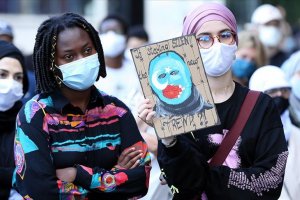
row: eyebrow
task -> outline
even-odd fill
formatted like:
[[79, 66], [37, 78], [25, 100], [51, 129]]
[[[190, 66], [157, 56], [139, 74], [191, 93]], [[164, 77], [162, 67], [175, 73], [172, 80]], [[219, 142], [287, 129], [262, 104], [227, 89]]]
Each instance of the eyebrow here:
[[24, 75], [24, 73], [22, 72], [18, 72], [14, 75]]
[[[67, 49], [63, 50], [64, 53], [68, 53], [73, 51], [73, 49]], [[89, 44], [89, 42], [87, 42], [80, 48], [84, 48], [88, 46]]]
[[[219, 34], [225, 31], [232, 31], [230, 29], [226, 28], [227, 29], [223, 29], [218, 32], [218, 34]], [[209, 32], [204, 32], [202, 33], [198, 34], [200, 35], [211, 35], [211, 33]]]

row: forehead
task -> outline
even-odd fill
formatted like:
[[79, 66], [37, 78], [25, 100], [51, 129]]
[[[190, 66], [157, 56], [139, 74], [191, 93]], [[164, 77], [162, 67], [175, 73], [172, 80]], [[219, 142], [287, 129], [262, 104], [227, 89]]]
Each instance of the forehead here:
[[89, 44], [93, 44], [91, 39], [87, 32], [84, 30], [78, 27], [74, 27], [72, 28], [68, 28], [59, 33], [58, 36], [57, 44], [56, 49], [58, 51], [70, 50], [75, 49], [81, 47], [86, 44], [89, 43]]
[[0, 59], [0, 70], [5, 70], [10, 72], [11, 73], [18, 73], [23, 72], [23, 70], [21, 64], [17, 59], [8, 57], [3, 57], [5, 58]]
[[220, 21], [207, 21], [209, 22], [205, 22], [200, 28], [197, 32], [196, 35], [198, 35], [202, 33], [206, 33], [217, 34], [221, 31], [226, 29], [230, 30], [230, 29], [224, 22]]
[[145, 39], [143, 39], [136, 37], [130, 37], [127, 42], [127, 47], [130, 48], [135, 48], [139, 47], [143, 45], [147, 42]]
[[245, 47], [238, 49], [236, 53], [237, 54], [241, 55], [245, 55], [249, 56], [256, 57], [256, 49], [252, 47]]
[[105, 21], [104, 21], [101, 26], [101, 32], [104, 33], [109, 31], [113, 31], [123, 33], [123, 29], [122, 25], [118, 20], [114, 19], [109, 19]]

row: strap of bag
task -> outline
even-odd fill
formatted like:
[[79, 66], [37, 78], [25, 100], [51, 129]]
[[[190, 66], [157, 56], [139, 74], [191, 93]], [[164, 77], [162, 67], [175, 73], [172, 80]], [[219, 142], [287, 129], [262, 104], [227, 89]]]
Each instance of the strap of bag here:
[[237, 139], [240, 135], [250, 115], [252, 110], [254, 107], [259, 96], [260, 92], [256, 91], [252, 91], [250, 89], [242, 105], [236, 120], [235, 121], [231, 129], [228, 133], [227, 135], [222, 142], [220, 146], [215, 154], [212, 158], [210, 163], [209, 164], [210, 167], [222, 165], [229, 153], [235, 143]]

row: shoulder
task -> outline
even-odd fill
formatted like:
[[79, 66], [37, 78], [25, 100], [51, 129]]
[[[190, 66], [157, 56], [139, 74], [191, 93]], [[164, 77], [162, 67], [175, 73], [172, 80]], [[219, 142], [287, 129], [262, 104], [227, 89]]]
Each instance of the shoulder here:
[[117, 110], [115, 111], [120, 112], [121, 115], [123, 115], [129, 112], [130, 112], [130, 110], [126, 104], [116, 97], [111, 95], [109, 95], [102, 91], [98, 90], [100, 93], [102, 97], [103, 101], [104, 110]]
[[25, 103], [19, 112], [18, 117], [19, 120], [21, 121], [25, 121], [28, 123], [29, 123], [34, 119], [38, 119], [43, 118], [44, 114], [45, 116], [45, 111], [46, 107], [50, 107], [53, 106], [53, 102], [51, 97], [48, 95], [41, 94], [37, 94]]

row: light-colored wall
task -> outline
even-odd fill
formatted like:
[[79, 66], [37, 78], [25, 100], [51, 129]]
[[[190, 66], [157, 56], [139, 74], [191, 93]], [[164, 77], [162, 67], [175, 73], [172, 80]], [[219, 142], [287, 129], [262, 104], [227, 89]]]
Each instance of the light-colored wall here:
[[205, 2], [219, 2], [223, 3], [225, 0], [214, 0], [216, 1], [210, 0], [145, 0], [145, 27], [148, 32], [150, 36], [150, 40], [153, 42], [157, 42], [175, 37], [181, 36], [182, 25], [184, 17], [192, 10], [198, 6]]
[[[204, 2], [213, 2], [210, 0], [145, 0], [144, 5], [145, 13], [145, 27], [149, 34], [151, 42], [157, 42], [179, 36], [181, 35], [182, 23], [185, 15], [194, 8]], [[40, 24], [50, 16], [46, 15], [36, 15], [0, 14], [0, 20], [4, 20], [11, 24], [14, 30], [15, 39], [14, 41], [15, 45], [23, 51], [25, 55], [32, 53], [35, 40], [35, 35]], [[96, 28], [101, 20], [107, 15], [107, 6], [108, 0], [93, 0], [85, 9], [85, 18]], [[216, 2], [224, 2], [224, 0], [216, 0]]]

